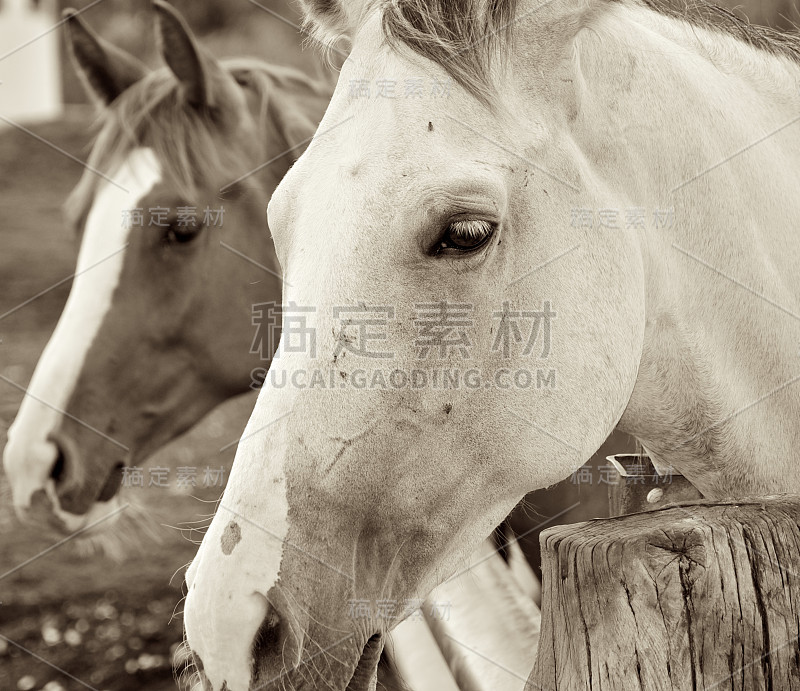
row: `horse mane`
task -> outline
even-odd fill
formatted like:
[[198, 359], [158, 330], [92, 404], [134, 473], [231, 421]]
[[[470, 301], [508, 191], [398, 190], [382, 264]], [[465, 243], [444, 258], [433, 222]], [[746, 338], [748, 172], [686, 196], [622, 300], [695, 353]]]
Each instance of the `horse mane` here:
[[[363, 21], [372, 9], [379, 8], [382, 12], [383, 32], [391, 43], [406, 46], [443, 67], [454, 80], [479, 100], [490, 107], [495, 99], [495, 89], [492, 83], [491, 68], [495, 58], [510, 53], [505, 49], [512, 36], [514, 21], [519, 0], [364, 0], [359, 21]], [[306, 30], [329, 51], [339, 39], [346, 37], [348, 32], [346, 12], [338, 0], [304, 0]]]
[[495, 92], [491, 75], [493, 61], [498, 56], [508, 53], [506, 46], [511, 41], [518, 0], [395, 0], [387, 5], [382, 18], [384, 31], [389, 40], [406, 45], [415, 52], [442, 66], [452, 78], [485, 105], [492, 105]]
[[786, 57], [800, 64], [800, 34], [781, 31], [770, 27], [752, 24], [745, 18], [728, 9], [704, 0], [611, 0], [617, 2], [627, 2], [637, 3], [660, 14], [671, 18], [685, 21], [702, 28], [727, 34], [755, 48], [780, 57]]
[[259, 138], [241, 142], [234, 137], [221, 137], [221, 126], [212, 113], [189, 105], [174, 74], [166, 67], [152, 71], [124, 92], [101, 114], [95, 126], [98, 130], [88, 162], [89, 167], [66, 203], [67, 215], [76, 226], [88, 214], [102, 176], [111, 176], [133, 148], [144, 146], [151, 147], [161, 164], [164, 177], [176, 185], [178, 192], [188, 200], [195, 198], [198, 189], [222, 178], [234, 181], [249, 169], [248, 162], [265, 161], [266, 132], [270, 130], [269, 102], [278, 92], [282, 95], [296, 91], [302, 83], [308, 90], [309, 80], [299, 72], [252, 59], [232, 59], [219, 62], [242, 86], [255, 92], [259, 110], [257, 123]]
[[[362, 19], [371, 9], [381, 8], [384, 33], [390, 43], [405, 45], [418, 54], [440, 65], [454, 80], [485, 105], [491, 106], [496, 100], [496, 90], [491, 77], [492, 62], [508, 54], [520, 0], [364, 0]], [[731, 11], [704, 0], [597, 0], [644, 6], [660, 14], [708, 29], [726, 33], [756, 48], [800, 62], [800, 35], [787, 33], [751, 24]], [[305, 0], [306, 24], [316, 38], [329, 48], [346, 33], [345, 13], [338, 0]]]

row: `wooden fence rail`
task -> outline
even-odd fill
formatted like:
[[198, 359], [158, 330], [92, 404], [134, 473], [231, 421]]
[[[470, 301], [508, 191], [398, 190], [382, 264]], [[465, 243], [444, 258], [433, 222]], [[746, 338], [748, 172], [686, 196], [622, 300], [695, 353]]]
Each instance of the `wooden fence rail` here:
[[694, 501], [639, 514], [552, 528], [543, 534], [543, 598], [541, 638], [536, 664], [528, 682], [528, 689], [635, 691], [685, 690], [800, 691], [800, 497], [780, 496], [733, 502]]

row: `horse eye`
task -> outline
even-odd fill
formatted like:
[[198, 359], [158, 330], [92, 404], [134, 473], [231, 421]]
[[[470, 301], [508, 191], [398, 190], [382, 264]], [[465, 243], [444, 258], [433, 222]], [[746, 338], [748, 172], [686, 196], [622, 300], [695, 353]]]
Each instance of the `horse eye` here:
[[465, 253], [475, 251], [486, 245], [493, 236], [497, 226], [487, 221], [481, 220], [466, 220], [449, 223], [436, 249], [437, 254], [449, 251]]
[[190, 242], [196, 238], [200, 231], [200, 227], [197, 225], [172, 223], [166, 230], [164, 236], [164, 243], [170, 245], [185, 244]]

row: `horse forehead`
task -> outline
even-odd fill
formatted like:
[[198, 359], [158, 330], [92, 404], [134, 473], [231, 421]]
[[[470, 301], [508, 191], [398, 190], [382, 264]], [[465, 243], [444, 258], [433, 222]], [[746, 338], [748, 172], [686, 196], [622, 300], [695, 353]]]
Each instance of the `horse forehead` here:
[[156, 183], [162, 178], [162, 167], [154, 150], [149, 147], [137, 147], [129, 152], [120, 166], [114, 178], [120, 185], [126, 188], [129, 201], [138, 201], [153, 188]]
[[130, 228], [127, 216], [154, 187], [161, 178], [161, 167], [153, 151], [148, 148], [138, 148], [131, 151], [111, 175], [107, 176], [97, 190], [86, 220], [78, 261], [78, 271], [82, 272], [112, 251], [120, 251], [124, 249]]
[[346, 62], [330, 105], [314, 141], [307, 152], [307, 159], [325, 158], [329, 164], [338, 164], [345, 172], [378, 172], [382, 169], [407, 173], [423, 173], [429, 166], [432, 170], [446, 161], [448, 167], [469, 165], [469, 160], [477, 154], [484, 161], [515, 160], [508, 150], [510, 142], [504, 142], [493, 123], [499, 124], [497, 116], [490, 113], [450, 77], [442, 67], [426, 58], [414, 55], [408, 56], [384, 43], [376, 47], [368, 40], [369, 47]]
[[[105, 178], [98, 186], [87, 217], [86, 230], [95, 222], [99, 220], [103, 213], [114, 209], [129, 210], [134, 208], [162, 177], [162, 167], [153, 149], [146, 147], [137, 147], [128, 152], [110, 174], [101, 176]], [[125, 227], [125, 217], [120, 213], [118, 226]], [[107, 222], [111, 219], [101, 219]]]
[[394, 96], [376, 94], [375, 86], [380, 80], [366, 81], [365, 91], [359, 96], [360, 80], [342, 84], [313, 142], [298, 164], [286, 176], [278, 188], [290, 197], [299, 191], [299, 185], [312, 177], [330, 179], [331, 174], [338, 175], [341, 183], [356, 191], [388, 185], [404, 189], [412, 182], [438, 177], [441, 172], [470, 168], [477, 153], [483, 161], [495, 154], [507, 159], [502, 149], [479, 137], [449, 114], [454, 106], [464, 120], [475, 121], [474, 105], [466, 99], [462, 102], [459, 95], [454, 100], [429, 98], [418, 99], [404, 95], [404, 79], [389, 80], [396, 90]]
[[[276, 212], [276, 220], [290, 209], [299, 212], [303, 206], [299, 201], [307, 195], [319, 201], [327, 196], [327, 203], [305, 205], [306, 210], [329, 210], [331, 204], [364, 219], [372, 213], [404, 216], [403, 210], [416, 215], [419, 201], [461, 196], [468, 180], [482, 181], [485, 187], [504, 189], [512, 184], [520, 169], [525, 167], [513, 153], [500, 135], [482, 137], [475, 117], [452, 118], [444, 109], [399, 99], [395, 101], [375, 101], [362, 108], [357, 104], [342, 121], [341, 131], [309, 150], [301, 164], [284, 178], [271, 202]], [[331, 179], [336, 179], [339, 184], [329, 185]]]

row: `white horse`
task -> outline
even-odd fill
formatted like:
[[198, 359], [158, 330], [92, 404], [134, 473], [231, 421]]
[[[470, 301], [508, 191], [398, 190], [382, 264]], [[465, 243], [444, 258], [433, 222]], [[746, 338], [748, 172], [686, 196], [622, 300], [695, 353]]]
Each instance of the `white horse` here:
[[302, 311], [315, 340], [304, 348], [291, 341], [286, 320], [281, 345], [243, 438], [223, 500], [187, 577], [186, 634], [210, 689], [370, 689], [386, 634], [406, 611], [353, 617], [352, 603], [404, 602], [424, 595], [454, 571], [526, 492], [561, 480], [588, 459], [616, 425], [639, 439], [659, 465], [677, 468], [708, 497], [800, 490], [796, 453], [800, 440], [800, 245], [795, 228], [800, 212], [800, 43], [728, 20], [726, 31], [637, 0], [396, 0], [392, 2], [316, 0], [306, 10], [320, 37], [347, 36], [353, 47], [317, 137], [279, 185], [269, 207], [269, 223], [287, 283], [284, 301]]

